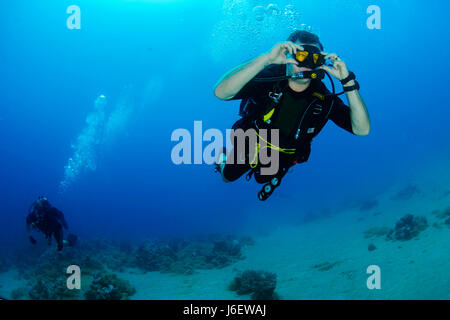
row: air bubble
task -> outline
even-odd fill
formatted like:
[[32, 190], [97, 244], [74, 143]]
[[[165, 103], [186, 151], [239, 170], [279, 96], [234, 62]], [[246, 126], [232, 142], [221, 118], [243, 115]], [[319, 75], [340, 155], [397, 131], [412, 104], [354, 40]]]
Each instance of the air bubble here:
[[262, 6], [255, 6], [252, 11], [253, 11], [254, 16], [256, 21], [263, 21], [265, 16], [265, 8]]
[[268, 15], [277, 16], [277, 15], [281, 14], [281, 10], [279, 8], [277, 4], [269, 4], [266, 8], [266, 14]]

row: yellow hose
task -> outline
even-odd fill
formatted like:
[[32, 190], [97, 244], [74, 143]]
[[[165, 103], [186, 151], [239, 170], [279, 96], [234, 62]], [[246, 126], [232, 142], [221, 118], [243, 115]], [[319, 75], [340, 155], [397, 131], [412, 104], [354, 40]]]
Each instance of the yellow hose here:
[[[260, 139], [266, 143], [266, 146], [262, 147], [264, 148], [262, 149], [267, 148], [281, 152], [287, 154], [295, 154], [296, 149], [282, 148], [279, 147], [272, 144], [264, 139], [257, 133], [256, 133], [259, 139]], [[253, 158], [251, 162], [250, 163], [250, 167], [253, 169], [257, 167], [259, 158], [258, 156], [260, 149], [260, 144], [258, 141], [255, 145], [255, 153]]]

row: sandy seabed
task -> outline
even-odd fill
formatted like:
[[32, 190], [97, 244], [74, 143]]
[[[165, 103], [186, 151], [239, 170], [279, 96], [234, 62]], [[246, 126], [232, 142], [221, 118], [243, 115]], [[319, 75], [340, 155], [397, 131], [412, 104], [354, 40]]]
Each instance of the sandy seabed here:
[[[377, 207], [373, 212], [356, 210], [294, 226], [282, 226], [267, 236], [255, 238], [255, 245], [245, 247], [243, 252], [246, 258], [225, 268], [216, 270], [199, 270], [193, 275], [178, 275], [155, 272], [145, 273], [132, 269], [117, 274], [120, 278], [128, 280], [137, 292], [131, 299], [248, 299], [248, 296], [238, 296], [227, 288], [228, 284], [238, 271], [249, 269], [266, 270], [277, 274], [277, 292], [281, 299], [450, 299], [450, 228], [444, 225], [439, 229], [432, 224], [439, 220], [431, 213], [438, 205], [435, 201], [428, 205], [421, 199], [416, 203], [408, 202], [414, 208], [394, 207], [391, 202], [387, 208]], [[407, 241], [386, 241], [384, 237], [369, 239], [364, 238], [364, 231], [375, 226], [393, 226], [400, 217], [409, 212], [418, 212], [428, 220], [429, 227], [415, 239]], [[19, 279], [13, 270], [0, 275], [0, 295], [8, 299], [12, 290], [26, 285], [25, 281]], [[381, 290], [368, 290], [366, 283], [369, 276], [366, 271], [369, 265], [378, 265], [381, 270]], [[328, 265], [325, 271], [313, 267], [322, 264]], [[375, 250], [369, 251], [367, 246], [371, 243], [377, 246]]]
[[[417, 193], [407, 201], [395, 201], [391, 199], [394, 188], [377, 197], [378, 204], [374, 209], [362, 211], [358, 208], [352, 208], [331, 216], [292, 226], [281, 226], [269, 234], [253, 238], [256, 244], [243, 247], [244, 259], [222, 269], [208, 270], [198, 270], [192, 275], [181, 275], [156, 272], [143, 273], [137, 269], [128, 269], [124, 272], [115, 274], [128, 281], [137, 291], [130, 299], [249, 299], [249, 296], [239, 296], [234, 292], [228, 290], [228, 285], [238, 271], [249, 269], [262, 270], [276, 273], [277, 277], [276, 291], [281, 299], [450, 299], [450, 228], [432, 212], [450, 207], [450, 196], [445, 193], [446, 188], [432, 188], [426, 191], [427, 180], [420, 184], [425, 192]], [[407, 213], [425, 217], [428, 222], [428, 228], [420, 233], [418, 237], [407, 241], [387, 241], [385, 236], [368, 239], [364, 237], [364, 232], [373, 227], [386, 227], [393, 228], [398, 220]], [[13, 289], [26, 286], [26, 281], [20, 279], [14, 270], [0, 274], [0, 296], [9, 298]], [[371, 265], [378, 265], [381, 271], [381, 290], [371, 290], [367, 289], [367, 268]], [[377, 248], [372, 251], [368, 250], [369, 243]], [[327, 266], [317, 269], [317, 265]]]

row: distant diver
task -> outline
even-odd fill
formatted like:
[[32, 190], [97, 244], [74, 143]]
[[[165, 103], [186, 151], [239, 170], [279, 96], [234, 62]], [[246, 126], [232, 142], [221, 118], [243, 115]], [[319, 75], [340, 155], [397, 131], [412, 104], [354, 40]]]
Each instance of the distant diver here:
[[[31, 235], [31, 229], [35, 229], [43, 233], [48, 241], [48, 244], [51, 245], [52, 236], [54, 237], [57, 243], [58, 251], [62, 250], [65, 242], [63, 238], [64, 233], [64, 229], [69, 229], [63, 213], [59, 210], [51, 205], [46, 197], [41, 196], [32, 204], [28, 215], [26, 218], [26, 226], [29, 239], [32, 244], [37, 244], [36, 240]], [[70, 242], [67, 242], [70, 246], [76, 242], [76, 236], [72, 235], [69, 235]]]
[[[370, 131], [370, 121], [367, 109], [359, 93], [360, 87], [353, 72], [349, 72], [346, 63], [336, 54], [323, 53], [323, 46], [316, 34], [302, 30], [296, 30], [289, 37], [287, 41], [278, 43], [268, 52], [259, 56], [251, 61], [235, 68], [223, 76], [214, 89], [215, 96], [222, 100], [241, 100], [240, 113], [241, 118], [233, 126], [234, 130], [242, 129], [245, 133], [250, 129], [254, 130], [258, 139], [254, 142], [247, 138], [244, 143], [245, 148], [237, 148], [237, 134], [231, 137], [233, 150], [227, 154], [226, 148], [217, 158], [216, 171], [220, 172], [225, 182], [235, 181], [247, 172], [247, 181], [254, 175], [256, 182], [264, 185], [257, 198], [264, 202], [280, 184], [281, 180], [291, 167], [298, 163], [306, 163], [310, 154], [312, 141], [319, 133], [330, 118], [337, 125], [351, 133], [360, 136], [367, 136]], [[279, 153], [279, 166], [276, 174], [270, 175], [261, 174], [261, 169], [267, 164], [261, 164], [259, 152], [263, 147]], [[260, 129], [278, 129], [279, 145], [272, 144], [261, 137]], [[330, 74], [342, 83], [344, 90], [337, 94]], [[322, 80], [326, 76], [330, 79], [333, 92], [329, 92]], [[345, 104], [338, 96], [346, 93], [349, 106]], [[250, 150], [255, 150], [255, 155], [250, 155]]]

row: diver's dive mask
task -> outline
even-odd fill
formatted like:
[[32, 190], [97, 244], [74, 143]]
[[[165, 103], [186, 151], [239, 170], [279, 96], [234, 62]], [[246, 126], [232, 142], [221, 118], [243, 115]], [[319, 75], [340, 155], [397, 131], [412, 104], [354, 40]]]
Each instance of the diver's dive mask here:
[[321, 66], [325, 63], [325, 56], [321, 53], [320, 49], [314, 46], [310, 45], [303, 45], [304, 50], [301, 50], [297, 51], [294, 58], [299, 62], [299, 67], [303, 67], [311, 69], [315, 69]]
[[324, 71], [318, 68], [325, 64], [325, 56], [321, 53], [320, 49], [315, 46], [311, 45], [301, 45], [305, 50], [298, 50], [292, 58], [298, 62], [298, 66], [301, 67], [310, 69], [313, 71], [306, 71], [300, 72], [296, 74], [292, 74], [288, 75], [293, 79], [323, 79], [325, 75]]

